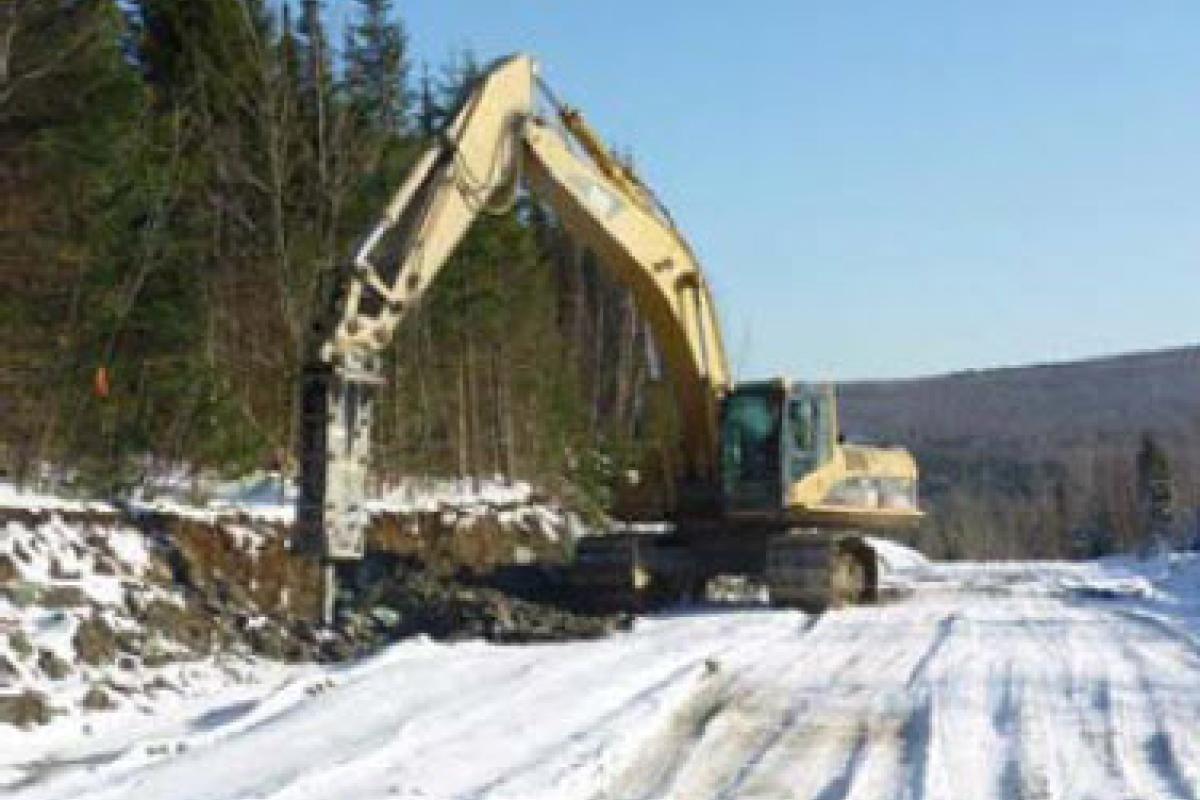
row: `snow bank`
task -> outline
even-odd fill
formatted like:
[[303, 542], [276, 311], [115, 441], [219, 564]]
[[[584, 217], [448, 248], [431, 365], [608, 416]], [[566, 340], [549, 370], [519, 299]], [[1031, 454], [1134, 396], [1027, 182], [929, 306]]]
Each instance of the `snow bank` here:
[[1200, 553], [1192, 552], [1177, 553], [1163, 552], [1144, 558], [1124, 555], [1108, 557], [1093, 562], [1096, 573], [1095, 582], [1102, 586], [1106, 585], [1140, 587], [1140, 592], [1128, 594], [1154, 600], [1175, 606], [1194, 607], [1200, 611]]
[[464, 508], [474, 506], [502, 507], [532, 504], [534, 496], [533, 488], [524, 481], [507, 481], [501, 478], [487, 479], [445, 479], [407, 478], [385, 488], [380, 498], [371, 501], [370, 505], [374, 510], [396, 512], [436, 511], [446, 507]]
[[883, 568], [890, 573], [918, 570], [928, 567], [930, 562], [920, 552], [913, 548], [891, 540], [875, 537], [867, 537], [867, 542], [875, 552]]
[[[569, 525], [569, 514], [552, 502], [541, 500], [529, 483], [500, 479], [438, 479], [413, 477], [385, 486], [378, 496], [367, 499], [365, 506], [372, 515], [408, 515], [422, 513], [445, 513], [447, 526], [465, 528], [481, 517], [494, 517], [501, 525], [522, 527], [537, 531], [554, 541]], [[294, 522], [297, 491], [295, 483], [276, 472], [258, 472], [233, 481], [198, 481], [191, 485], [156, 485], [157, 494], [137, 496], [129, 505], [132, 512], [162, 514], [213, 524], [238, 516], [257, 521], [289, 525]], [[207, 497], [205, 502], [194, 502], [195, 495]]]
[[0, 481], [0, 508], [19, 508], [34, 511], [87, 512], [112, 512], [116, 510], [110, 503], [94, 500], [65, 498], [60, 496], [50, 495], [18, 488], [8, 481]]

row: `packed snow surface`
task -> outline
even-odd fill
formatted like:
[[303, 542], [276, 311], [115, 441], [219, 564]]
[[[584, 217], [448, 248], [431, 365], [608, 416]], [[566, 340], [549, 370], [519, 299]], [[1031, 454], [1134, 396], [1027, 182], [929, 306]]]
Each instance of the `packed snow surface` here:
[[102, 733], [57, 724], [0, 739], [0, 786], [19, 798], [266, 798], [296, 800], [303, 798], [687, 798], [1196, 798], [1200, 793], [1200, 565], [1190, 557], [1081, 564], [928, 564], [896, 552], [890, 577], [901, 598], [883, 604], [833, 611], [819, 617], [762, 608], [703, 607], [639, 620], [633, 631], [601, 641], [524, 647], [408, 641], [351, 668], [289, 667], [194, 702], [120, 724], [122, 710], [111, 713]]

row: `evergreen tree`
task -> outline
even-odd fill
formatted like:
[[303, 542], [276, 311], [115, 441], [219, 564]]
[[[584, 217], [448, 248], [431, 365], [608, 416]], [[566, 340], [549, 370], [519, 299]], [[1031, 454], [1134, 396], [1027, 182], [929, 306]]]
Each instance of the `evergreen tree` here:
[[450, 122], [465, 102], [469, 94], [483, 73], [483, 69], [473, 51], [469, 49], [455, 51], [440, 71], [440, 75], [432, 82], [432, 102], [428, 111], [432, 130], [439, 130]]
[[348, 83], [359, 111], [372, 126], [383, 132], [398, 133], [406, 129], [408, 120], [408, 81], [407, 38], [402, 24], [392, 19], [391, 0], [355, 0], [359, 7], [358, 19], [350, 24], [345, 56]]
[[440, 114], [435, 96], [434, 87], [427, 63], [423, 63], [418, 99], [417, 120], [417, 134], [424, 138], [430, 138], [437, 132], [440, 118]]
[[324, 25], [322, 3], [318, 0], [302, 0], [300, 16], [297, 27], [300, 45], [300, 58], [303, 68], [301, 83], [304, 95], [313, 99], [318, 95], [327, 95], [331, 82], [331, 55]]
[[0, 457], [7, 451], [9, 467], [20, 478], [31, 463], [57, 461], [67, 451], [75, 462], [104, 449], [102, 410], [88, 391], [108, 334], [103, 324], [117, 301], [119, 264], [143, 225], [145, 196], [137, 182], [143, 119], [140, 88], [122, 48], [127, 36], [124, 16], [115, 2], [72, 3], [20, 0], [0, 14], [0, 36], [5, 42], [0, 80], [0, 208], [0, 424]]
[[301, 55], [290, 5], [285, 3], [282, 7], [278, 49], [278, 56], [280, 69], [291, 86], [299, 86], [301, 78]]
[[1172, 518], [1173, 492], [1169, 465], [1166, 454], [1151, 433], [1145, 431], [1137, 457], [1137, 500], [1140, 533], [1144, 541], [1153, 538], [1166, 537]]
[[137, 60], [163, 109], [201, 108], [218, 119], [226, 120], [247, 112], [243, 102], [255, 92], [254, 83], [261, 78], [256, 69], [260, 49], [270, 36], [270, 15], [263, 0], [211, 0], [199, 3], [179, 3], [172, 0], [140, 0], [137, 14], [140, 30]]

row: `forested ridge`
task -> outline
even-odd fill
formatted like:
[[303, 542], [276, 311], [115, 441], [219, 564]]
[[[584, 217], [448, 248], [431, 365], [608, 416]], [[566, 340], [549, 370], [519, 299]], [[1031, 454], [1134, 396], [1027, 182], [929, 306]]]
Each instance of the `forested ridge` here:
[[[424, 145], [437, 135], [482, 67], [470, 52], [455, 52], [442, 64], [413, 64], [402, 18], [389, 0], [353, 0], [340, 36], [330, 34], [328, 9], [317, 0], [279, 4], [258, 0], [135, 0], [14, 0], [0, 9], [0, 461], [0, 468], [21, 482], [68, 479], [93, 490], [120, 491], [156, 469], [236, 471], [289, 463], [296, 433], [296, 388], [309, 329], [329, 285]], [[508, 213], [480, 218], [420, 308], [408, 315], [389, 358], [388, 385], [378, 411], [376, 463], [381, 479], [415, 473], [521, 476], [584, 503], [605, 504], [611, 475], [636, 459], [671, 415], [647, 390], [646, 341], [630, 297], [573, 244], [546, 210], [524, 198]]]

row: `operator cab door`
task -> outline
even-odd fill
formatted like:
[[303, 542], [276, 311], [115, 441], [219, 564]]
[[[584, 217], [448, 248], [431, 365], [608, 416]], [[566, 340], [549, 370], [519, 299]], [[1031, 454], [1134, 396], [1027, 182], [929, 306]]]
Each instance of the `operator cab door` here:
[[725, 400], [722, 411], [721, 436], [721, 478], [724, 509], [728, 512], [779, 512], [785, 506], [787, 488], [829, 462], [836, 446], [837, 420], [832, 388], [828, 386], [798, 383], [787, 386], [781, 382], [740, 384]]
[[783, 385], [777, 383], [741, 385], [725, 398], [722, 410], [721, 439], [721, 482], [723, 506], [727, 512], [774, 512], [781, 508], [783, 499], [782, 456], [783, 409], [786, 395]]
[[833, 396], [831, 387], [797, 383], [792, 386], [786, 402], [784, 445], [786, 468], [786, 480], [788, 484], [799, 481], [822, 466], [832, 457], [837, 435]]

